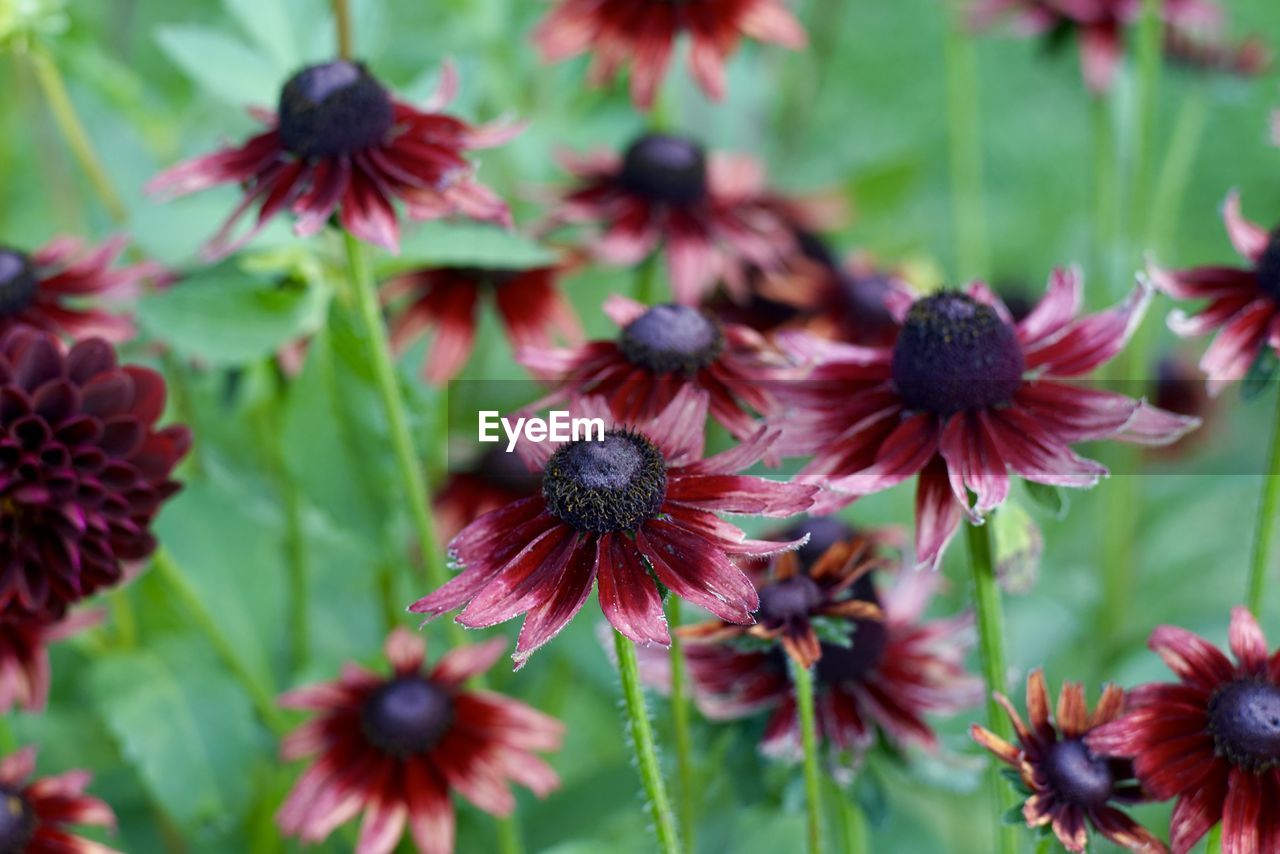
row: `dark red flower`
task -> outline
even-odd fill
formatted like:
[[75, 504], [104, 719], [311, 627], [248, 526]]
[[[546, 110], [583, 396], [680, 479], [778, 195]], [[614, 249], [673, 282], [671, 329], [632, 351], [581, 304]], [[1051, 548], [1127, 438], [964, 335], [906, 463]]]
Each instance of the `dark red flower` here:
[[540, 478], [531, 473], [517, 454], [508, 453], [498, 446], [481, 456], [471, 467], [451, 473], [433, 500], [433, 508], [440, 535], [446, 540], [451, 539], [469, 524], [487, 513], [536, 494], [540, 489]]
[[645, 109], [651, 105], [666, 71], [677, 37], [684, 32], [689, 35], [689, 68], [699, 86], [712, 99], [721, 100], [725, 93], [725, 64], [745, 36], [796, 50], [807, 46], [805, 31], [782, 0], [685, 0], [637, 4], [628, 0], [562, 0], [536, 29], [534, 40], [545, 62], [557, 62], [589, 52], [594, 56], [588, 76], [594, 86], [610, 81], [624, 65], [631, 65], [630, 87], [632, 102]]
[[119, 854], [115, 849], [74, 835], [65, 828], [68, 824], [106, 827], [115, 830], [116, 816], [106, 803], [83, 793], [92, 779], [88, 771], [76, 770], [28, 781], [35, 769], [36, 751], [35, 747], [26, 747], [0, 760], [0, 838], [0, 850], [37, 854]]
[[431, 618], [465, 605], [456, 622], [471, 628], [491, 626], [527, 613], [514, 655], [518, 667], [562, 629], [581, 608], [598, 580], [601, 610], [617, 630], [636, 643], [670, 644], [659, 585], [730, 622], [750, 623], [759, 601], [754, 586], [730, 557], [773, 554], [799, 545], [746, 539], [744, 532], [715, 515], [719, 512], [786, 517], [806, 510], [817, 488], [733, 474], [763, 458], [778, 435], [763, 426], [751, 440], [715, 456], [702, 460], [708, 400], [705, 392], [686, 386], [656, 418], [633, 425], [617, 421], [603, 398], [587, 397], [574, 406], [574, 416], [599, 419], [609, 427], [603, 438], [587, 438], [558, 445], [525, 443], [521, 451], [542, 477], [542, 492], [479, 518], [452, 540], [448, 550], [464, 571], [441, 588], [409, 607]]
[[[819, 734], [835, 751], [862, 751], [873, 742], [877, 729], [898, 746], [936, 747], [936, 736], [924, 718], [929, 714], [949, 714], [979, 703], [982, 695], [981, 681], [966, 672], [964, 663], [973, 644], [972, 620], [967, 616], [923, 623], [920, 618], [938, 581], [938, 575], [900, 569], [888, 589], [878, 589], [867, 576], [843, 566], [835, 571], [845, 580], [854, 575], [849, 601], [879, 606], [883, 618], [852, 615], [835, 618], [848, 620], [851, 646], [822, 641], [815, 671], [816, 721]], [[801, 755], [801, 738], [787, 656], [779, 646], [749, 651], [732, 641], [693, 638], [683, 646], [698, 707], [711, 719], [728, 720], [770, 712], [760, 749], [767, 755], [794, 760]], [[844, 548], [845, 540], [835, 540], [834, 548]]]
[[45, 709], [50, 683], [50, 669], [47, 645], [64, 639], [101, 622], [104, 613], [96, 611], [83, 611], [54, 620], [41, 617], [0, 621], [0, 713], [7, 714], [17, 705], [29, 712], [37, 712]]
[[809, 381], [784, 387], [797, 409], [786, 418], [782, 453], [814, 457], [802, 473], [825, 476], [834, 491], [821, 494], [816, 508], [822, 513], [920, 474], [916, 494], [916, 558], [922, 564], [935, 565], [966, 513], [976, 524], [1007, 498], [1010, 470], [1025, 479], [1056, 486], [1089, 487], [1108, 472], [1101, 464], [1080, 457], [1069, 447], [1076, 442], [1109, 438], [1147, 444], [1168, 444], [1196, 426], [1197, 420], [1161, 411], [1137, 399], [1068, 382], [1107, 362], [1123, 348], [1149, 302], [1150, 290], [1139, 287], [1122, 306], [1080, 319], [1081, 281], [1076, 271], [1060, 270], [1053, 274], [1046, 296], [1024, 320], [1015, 324], [1004, 304], [983, 284], [972, 285], [966, 292], [943, 291], [918, 299], [901, 292], [888, 302], [903, 326], [893, 348], [854, 347], [789, 332], [780, 337], [783, 349], [815, 363]]
[[[336, 212], [344, 228], [356, 237], [396, 251], [400, 229], [393, 201], [399, 198], [411, 219], [426, 220], [459, 214], [480, 220], [511, 224], [507, 205], [473, 177], [474, 168], [462, 155], [468, 150], [496, 146], [516, 135], [519, 126], [473, 127], [441, 111], [457, 92], [457, 76], [451, 65], [444, 66], [439, 90], [421, 109], [395, 99], [362, 64], [341, 60], [303, 68], [282, 87], [277, 112], [257, 108], [251, 112], [268, 128], [243, 144], [174, 166], [151, 181], [147, 191], [179, 196], [223, 184], [244, 185], [244, 198], [205, 249], [211, 259], [226, 256], [247, 242], [273, 217], [287, 210], [297, 216], [294, 232], [306, 236], [320, 231]], [[233, 239], [231, 231], [252, 206], [258, 205], [257, 221], [245, 234]]]
[[650, 307], [616, 294], [605, 301], [604, 312], [622, 329], [616, 341], [594, 341], [572, 349], [526, 347], [517, 353], [517, 360], [536, 376], [555, 382], [557, 391], [530, 407], [538, 409], [591, 393], [606, 398], [616, 418], [625, 423], [640, 423], [654, 418], [670, 404], [679, 390], [689, 385], [708, 392], [710, 414], [736, 438], [745, 441], [760, 429], [755, 416], [774, 416], [781, 410], [770, 385], [795, 376], [795, 369], [756, 332], [740, 325], [718, 323], [711, 316], [691, 307], [667, 304]]
[[1149, 389], [1148, 397], [1156, 407], [1171, 412], [1200, 419], [1202, 425], [1196, 431], [1173, 445], [1150, 449], [1154, 457], [1170, 459], [1184, 456], [1202, 447], [1214, 433], [1214, 424], [1218, 419], [1221, 401], [1211, 397], [1195, 364], [1181, 353], [1171, 352], [1161, 357], [1154, 366], [1154, 380]]
[[125, 565], [148, 557], [157, 545], [148, 528], [162, 504], [180, 488], [170, 475], [189, 447], [190, 435], [185, 426], [155, 427], [165, 407], [165, 383], [157, 372], [138, 366], [120, 366], [111, 345], [99, 338], [84, 339], [65, 353], [53, 335], [27, 327], [15, 327], [0, 336], [0, 611], [7, 620], [60, 617], [71, 603], [122, 580]]
[[1254, 77], [1263, 74], [1270, 64], [1271, 58], [1265, 44], [1259, 37], [1249, 37], [1238, 43], [1231, 43], [1219, 38], [1166, 26], [1164, 36], [1164, 55], [1173, 63], [1193, 70], [1225, 73], [1243, 77]]
[[282, 831], [307, 843], [322, 842], [334, 829], [364, 812], [356, 854], [388, 854], [396, 848], [407, 826], [418, 850], [424, 854], [453, 854], [456, 817], [450, 794], [456, 792], [482, 811], [499, 816], [511, 815], [516, 803], [508, 784], [515, 781], [543, 797], [560, 785], [556, 773], [535, 752], [558, 750], [565, 730], [560, 722], [522, 703], [492, 692], [465, 690], [464, 682], [490, 668], [506, 646], [502, 639], [452, 649], [424, 672], [425, 645], [420, 637], [400, 627], [388, 636], [384, 652], [393, 670], [389, 677], [349, 664], [337, 680], [291, 691], [280, 697], [281, 706], [318, 713], [284, 739], [281, 756], [287, 761], [316, 757], [297, 782], [276, 817]]
[[[1123, 57], [1126, 30], [1138, 20], [1142, 9], [1142, 0], [978, 0], [972, 13], [976, 26], [985, 27], [1004, 17], [1012, 17], [1022, 30], [1031, 35], [1045, 36], [1055, 42], [1067, 35], [1074, 35], [1078, 41], [1082, 70], [1086, 84], [1096, 94], [1109, 89]], [[1222, 11], [1210, 0], [1166, 0], [1162, 8], [1166, 25], [1191, 28], [1217, 25]]]
[[707, 155], [697, 142], [683, 137], [651, 133], [634, 140], [621, 157], [605, 151], [582, 157], [563, 155], [562, 165], [579, 180], [579, 185], [563, 193], [549, 219], [549, 225], [592, 225], [601, 231], [589, 241], [589, 251], [598, 262], [625, 267], [635, 266], [657, 251], [663, 252], [675, 302], [696, 306], [721, 282], [735, 295], [747, 296], [746, 279], [752, 269], [778, 270], [795, 248], [788, 226], [765, 191], [762, 167], [749, 158], [725, 154]]
[[973, 739], [1020, 773], [1019, 787], [1027, 797], [1021, 811], [1028, 827], [1049, 827], [1062, 845], [1073, 853], [1086, 851], [1089, 825], [1115, 844], [1135, 852], [1168, 852], [1165, 844], [1112, 803], [1131, 804], [1145, 799], [1140, 786], [1135, 781], [1131, 762], [1104, 754], [1095, 754], [1085, 743], [1091, 732], [1119, 717], [1124, 709], [1124, 691], [1113, 685], [1106, 686], [1094, 712], [1089, 713], [1082, 684], [1064, 683], [1053, 721], [1050, 717], [1050, 701], [1042, 670], [1036, 669], [1027, 679], [1028, 727], [1006, 696], [995, 694], [1012, 722], [1018, 741], [1017, 747], [976, 723], [970, 728]]
[[1185, 854], [1219, 821], [1223, 822], [1222, 849], [1225, 854], [1280, 851], [1280, 815], [1274, 807], [1280, 802], [1280, 650], [1268, 658], [1267, 641], [1253, 616], [1243, 606], [1232, 610], [1228, 641], [1236, 663], [1209, 642], [1177, 626], [1160, 626], [1152, 632], [1148, 644], [1179, 678], [1179, 682], [1146, 684], [1129, 692], [1126, 715], [1090, 733], [1086, 743], [1095, 753], [1131, 758], [1142, 786], [1157, 800], [1178, 799], [1171, 821], [1171, 844], [1175, 854]]
[[18, 325], [32, 326], [71, 339], [95, 336], [118, 342], [132, 338], [135, 327], [130, 317], [83, 304], [85, 300], [127, 300], [136, 297], [142, 281], [162, 277], [164, 268], [155, 263], [142, 263], [111, 269], [128, 244], [127, 238], [117, 236], [94, 248], [75, 238], [59, 236], [31, 254], [0, 245], [0, 332]]
[[580, 341], [581, 331], [572, 309], [556, 289], [557, 269], [548, 267], [524, 270], [465, 268], [441, 268], [416, 271], [397, 276], [384, 285], [383, 294], [390, 302], [404, 297], [409, 301], [390, 324], [393, 345], [402, 349], [433, 326], [436, 330], [434, 342], [423, 364], [423, 375], [432, 384], [442, 384], [455, 377], [463, 368], [473, 348], [480, 299], [491, 294], [512, 347], [551, 346], [556, 332], [568, 340]]
[[1169, 316], [1168, 325], [1178, 336], [1189, 337], [1218, 333], [1200, 361], [1200, 368], [1208, 376], [1210, 394], [1216, 396], [1227, 383], [1243, 379], [1266, 347], [1280, 355], [1280, 226], [1271, 233], [1242, 217], [1238, 193], [1232, 192], [1227, 198], [1223, 212], [1227, 233], [1236, 250], [1249, 264], [1244, 268], [1210, 266], [1170, 272], [1152, 264], [1148, 269], [1155, 286], [1176, 299], [1209, 301], [1193, 316], [1178, 309]]

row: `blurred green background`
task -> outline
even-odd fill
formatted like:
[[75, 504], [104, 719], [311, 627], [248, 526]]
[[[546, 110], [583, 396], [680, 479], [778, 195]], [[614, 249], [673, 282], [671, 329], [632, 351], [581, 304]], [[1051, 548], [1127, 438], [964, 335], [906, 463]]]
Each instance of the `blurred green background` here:
[[[383, 631], [376, 568], [403, 564], [394, 601], [407, 603], [426, 592], [408, 569], [409, 526], [395, 493], [385, 429], [344, 302], [338, 248], [321, 240], [304, 245], [278, 223], [241, 259], [197, 273], [193, 253], [234, 203], [231, 189], [162, 205], [141, 197], [140, 186], [160, 168], [248, 132], [245, 104], [273, 105], [280, 83], [300, 65], [332, 56], [332, 23], [322, 0], [71, 0], [64, 30], [46, 39], [129, 212], [128, 230], [144, 250], [194, 277], [139, 307], [145, 337], [131, 348], [135, 359], [152, 360], [161, 341], [186, 359], [176, 416], [192, 421], [199, 442], [184, 492], [163, 513], [158, 533], [236, 648], [277, 689], [332, 677], [343, 660], [376, 661]], [[665, 85], [675, 127], [721, 146], [762, 156], [777, 187], [793, 191], [842, 188], [856, 213], [837, 241], [951, 282], [956, 275], [948, 162], [944, 5], [938, 0], [804, 0], [797, 11], [820, 37], [809, 55], [747, 45], [731, 64], [728, 102], [709, 105], [678, 70]], [[53, 700], [44, 716], [18, 716], [18, 735], [41, 746], [41, 770], [88, 767], [122, 821], [114, 844], [127, 851], [293, 851], [276, 837], [271, 817], [300, 768], [284, 766], [246, 698], [164, 587], [146, 574], [124, 594], [136, 625], [119, 621], [55, 649]], [[1241, 599], [1271, 404], [1229, 392], [1209, 436], [1190, 457], [1140, 464], [1132, 602], [1120, 620], [1102, 618], [1098, 564], [1106, 494], [1125, 474], [1071, 499], [1064, 519], [1027, 510], [1043, 530], [1044, 552], [1033, 589], [1007, 599], [1012, 685], [1043, 664], [1055, 689], [1064, 678], [1132, 683], [1164, 674], [1143, 643], [1152, 626], [1171, 621], [1223, 640], [1228, 608]], [[514, 200], [519, 224], [537, 217], [531, 190], [565, 180], [551, 157], [558, 148], [619, 147], [645, 125], [621, 89], [586, 90], [583, 61], [543, 68], [526, 37], [547, 5], [527, 0], [356, 1], [357, 54], [404, 95], [424, 96], [446, 56], [458, 61], [463, 89], [454, 110], [473, 120], [514, 114], [531, 122], [517, 142], [481, 156], [483, 179]], [[1084, 92], [1073, 48], [1054, 54], [1001, 31], [977, 40], [991, 277], [1040, 287], [1054, 265], [1078, 261], [1097, 274], [1096, 108]], [[1245, 81], [1166, 68], [1160, 82], [1157, 128], [1146, 161], [1171, 194], [1153, 254], [1170, 265], [1235, 261], [1217, 212], [1229, 187], [1243, 190], [1246, 212], [1269, 226], [1280, 221], [1280, 149], [1268, 146], [1269, 110], [1280, 102], [1276, 75]], [[530, 851], [648, 851], [650, 838], [618, 717], [615, 678], [595, 635], [593, 605], [517, 676], [496, 668], [495, 685], [568, 722], [566, 748], [552, 759], [564, 787], [543, 803], [521, 794], [520, 819]], [[940, 756], [870, 757], [855, 791], [874, 821], [871, 851], [989, 852], [992, 817], [978, 785], [982, 760], [964, 733], [979, 712], [940, 724], [947, 748]], [[115, 230], [60, 140], [23, 55], [6, 54], [0, 64], [1, 241], [32, 248], [59, 231], [101, 237]], [[762, 721], [733, 726], [696, 722], [703, 817], [698, 834], [701, 851], [794, 852], [804, 831], [799, 770], [762, 763], [754, 749]], [[280, 487], [289, 476], [306, 495], [298, 516], [310, 571], [311, 646], [301, 668], [288, 655], [286, 544], [292, 534]], [[402, 261], [420, 265], [541, 251], [518, 238], [495, 240], [472, 229], [434, 226], [410, 230]], [[471, 441], [476, 400], [426, 389], [416, 378], [421, 347], [402, 362], [422, 447], [436, 447], [446, 425], [456, 446]], [[590, 332], [609, 334], [598, 306], [609, 293], [631, 289], [626, 271], [585, 271], [565, 284]], [[319, 330], [328, 311], [333, 320], [295, 384], [281, 390], [266, 363], [279, 344]], [[1230, 30], [1280, 47], [1280, 18], [1273, 0], [1232, 0]], [[490, 317], [466, 379], [518, 379], [521, 375]], [[908, 488], [858, 502], [846, 515], [861, 524], [910, 522]], [[1121, 258], [1088, 285], [1091, 304], [1106, 305], [1129, 287], [1134, 265]], [[492, 823], [469, 807], [459, 806], [459, 851], [493, 850]], [[1131, 148], [1134, 74], [1127, 66], [1111, 108], [1121, 148]], [[939, 614], [965, 607], [967, 569], [953, 547]], [[1157, 298], [1146, 324], [1158, 353], [1173, 345], [1162, 324], [1170, 304]], [[1167, 806], [1139, 810], [1164, 834]], [[323, 850], [349, 850], [355, 837], [340, 831]], [[660, 736], [670, 734], [663, 702], [654, 703]], [[439, 452], [430, 460], [437, 480], [446, 466]], [[1267, 614], [1280, 612], [1274, 580]], [[1263, 621], [1278, 642], [1280, 621]]]

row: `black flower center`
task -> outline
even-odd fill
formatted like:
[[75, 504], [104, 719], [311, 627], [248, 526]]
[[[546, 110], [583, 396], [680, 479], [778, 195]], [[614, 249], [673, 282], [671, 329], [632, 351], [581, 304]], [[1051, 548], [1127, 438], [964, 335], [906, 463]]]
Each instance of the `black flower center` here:
[[[888, 646], [888, 631], [883, 621], [875, 619], [858, 619], [852, 621], [851, 646], [826, 643], [821, 644], [821, 657], [815, 667], [816, 679], [821, 683], [831, 685], [863, 682], [883, 662]], [[855, 599], [878, 603], [879, 599], [868, 581], [865, 585], [855, 585]]]
[[0, 788], [0, 852], [25, 852], [36, 828], [36, 817], [25, 798], [20, 794], [8, 789]]
[[647, 134], [634, 141], [625, 152], [619, 180], [626, 189], [652, 201], [676, 205], [687, 205], [699, 201], [705, 196], [707, 183], [705, 154], [698, 144], [685, 138], [661, 134]]
[[797, 574], [788, 578], [765, 586], [759, 590], [759, 608], [757, 616], [760, 622], [770, 626], [806, 618], [811, 610], [824, 600], [822, 590], [812, 578], [803, 574]]
[[19, 314], [31, 304], [38, 290], [38, 282], [34, 269], [26, 255], [16, 250], [0, 247], [0, 317], [11, 317]]
[[584, 440], [564, 445], [555, 452], [548, 462], [543, 475], [542, 490], [549, 511], [579, 531], [595, 533], [634, 531], [645, 522], [657, 516], [665, 498], [667, 482], [665, 461], [660, 451], [645, 436], [629, 431], [610, 431], [601, 442]]
[[1224, 685], [1211, 699], [1209, 705], [1209, 730], [1213, 734], [1218, 752], [1237, 766], [1260, 772], [1280, 765], [1280, 686], [1267, 681], [1248, 679], [1241, 679]]
[[322, 158], [353, 153], [380, 143], [394, 123], [394, 107], [387, 92], [362, 64], [341, 60], [305, 68], [290, 78], [281, 91], [279, 106], [279, 132], [283, 146], [302, 158]]
[[631, 363], [657, 373], [681, 372], [690, 374], [708, 366], [717, 358], [723, 348], [723, 337], [717, 325], [705, 315], [693, 308], [676, 305], [659, 305], [651, 308], [624, 328], [621, 333], [618, 346], [623, 354]]
[[892, 373], [897, 390], [909, 408], [946, 415], [961, 411], [983, 409], [1008, 402], [1021, 386], [1024, 358], [1013, 328], [1002, 320], [991, 307], [958, 292], [943, 292], [919, 300], [911, 307], [894, 349]]
[[420, 677], [403, 677], [391, 681], [380, 687], [366, 699], [361, 709], [361, 721], [364, 734], [372, 744], [387, 753], [402, 757], [428, 750], [437, 744], [452, 724], [454, 713], [453, 699], [444, 689]]
[[1114, 779], [1108, 759], [1095, 757], [1080, 739], [1068, 739], [1056, 742], [1048, 747], [1044, 760], [1044, 769], [1054, 793], [1068, 803], [1083, 807], [1100, 806], [1110, 799], [1114, 790]]
[[1274, 300], [1280, 301], [1280, 226], [1271, 232], [1270, 239], [1263, 254], [1256, 264], [1256, 275], [1259, 288]]

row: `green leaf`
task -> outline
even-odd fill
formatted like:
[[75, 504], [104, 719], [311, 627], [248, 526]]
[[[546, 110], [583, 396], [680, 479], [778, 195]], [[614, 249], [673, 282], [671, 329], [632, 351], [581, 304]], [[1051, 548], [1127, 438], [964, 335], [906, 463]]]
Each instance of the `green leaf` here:
[[1248, 401], [1254, 399], [1270, 388], [1272, 380], [1280, 364], [1280, 360], [1271, 347], [1263, 347], [1258, 356], [1251, 365], [1241, 387], [1241, 396], [1243, 400]]
[[999, 512], [991, 515], [988, 524], [992, 524], [997, 577], [1002, 587], [1010, 593], [1026, 593], [1035, 585], [1044, 548], [1044, 537], [1035, 522], [1023, 507], [1011, 499], [1004, 504]]
[[823, 643], [843, 647], [852, 647], [856, 642], [856, 626], [847, 619], [817, 616], [811, 619], [811, 624], [819, 640]]
[[384, 276], [411, 269], [426, 267], [461, 266], [494, 269], [530, 269], [555, 263], [557, 257], [554, 252], [520, 233], [495, 226], [469, 222], [434, 221], [409, 229], [402, 240], [400, 254], [393, 258], [383, 258], [378, 265], [378, 275]]
[[89, 688], [124, 755], [136, 769], [153, 800], [182, 828], [206, 832], [238, 822], [251, 800], [251, 770], [264, 755], [262, 734], [254, 722], [249, 703], [233, 681], [218, 668], [202, 645], [175, 640], [102, 659], [91, 673]]
[[202, 27], [187, 25], [166, 25], [156, 28], [155, 37], [160, 49], [195, 82], [209, 93], [237, 107], [269, 104], [275, 101], [275, 90], [282, 77], [282, 69], [250, 47], [234, 37]]
[[1021, 803], [1017, 805], [1009, 808], [1001, 815], [1001, 822], [1006, 825], [1026, 825], [1026, 819], [1022, 812], [1023, 806]]
[[1060, 519], [1065, 517], [1068, 506], [1068, 500], [1063, 490], [1055, 486], [1024, 480], [1023, 484], [1028, 495], [1036, 505], [1049, 513], [1052, 518]]
[[317, 330], [322, 324], [328, 295], [326, 289], [295, 284], [280, 284], [256, 279], [227, 263], [179, 282], [167, 290], [144, 299], [139, 305], [138, 316], [142, 325], [150, 334], [167, 342], [182, 355], [194, 357], [214, 367], [240, 366], [272, 355], [282, 346]]
[[301, 61], [295, 37], [296, 26], [292, 24], [284, 0], [222, 0], [227, 11], [263, 51], [270, 55], [275, 64], [282, 69], [291, 70], [300, 65]]

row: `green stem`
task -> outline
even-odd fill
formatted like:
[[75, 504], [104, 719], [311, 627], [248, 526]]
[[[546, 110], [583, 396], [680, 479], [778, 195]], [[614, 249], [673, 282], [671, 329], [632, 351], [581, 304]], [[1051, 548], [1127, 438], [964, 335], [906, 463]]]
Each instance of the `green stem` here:
[[1164, 0], [1143, 0], [1142, 13], [1139, 23], [1136, 49], [1138, 68], [1136, 100], [1136, 133], [1130, 166], [1132, 177], [1128, 201], [1126, 256], [1140, 261], [1142, 247], [1138, 245], [1146, 233], [1146, 224], [1150, 209], [1147, 203], [1154, 160], [1151, 149], [1155, 133], [1158, 87], [1162, 61], [1163, 19]]
[[332, 0], [332, 5], [335, 22], [338, 56], [343, 59], [351, 59], [353, 54], [353, 43], [351, 19], [348, 0]]
[[[997, 692], [1006, 694], [1005, 678], [1006, 668], [1004, 645], [1004, 630], [1000, 591], [995, 573], [990, 531], [993, 518], [989, 516], [985, 525], [966, 525], [966, 536], [974, 584], [974, 602], [979, 638], [981, 664], [987, 691], [987, 715], [989, 729], [1005, 740], [1012, 740], [1011, 725], [993, 696]], [[995, 762], [989, 764], [989, 787], [997, 808], [996, 834], [1002, 854], [1015, 854], [1018, 842], [1012, 827], [1004, 825], [1000, 819], [1007, 806], [1006, 785]]]
[[1103, 95], [1091, 99], [1092, 139], [1095, 183], [1094, 192], [1094, 254], [1092, 276], [1096, 284], [1094, 289], [1111, 295], [1116, 289], [1115, 241], [1119, 226], [1119, 184], [1117, 172], [1115, 131], [1110, 100]]
[[1257, 517], [1246, 599], [1246, 605], [1256, 615], [1260, 614], [1274, 531], [1277, 506], [1280, 495], [1280, 393], [1277, 393], [1276, 413], [1273, 420], [1271, 445]]
[[679, 854], [680, 848], [676, 824], [662, 776], [650, 722], [640, 681], [638, 664], [634, 647], [631, 641], [615, 631], [614, 640], [629, 731], [659, 850], [664, 854]]
[[91, 140], [76, 111], [60, 71], [50, 55], [41, 46], [33, 45], [28, 55], [37, 80], [53, 117], [68, 147], [113, 221], [119, 224], [127, 220], [127, 211], [94, 149]]
[[214, 650], [243, 687], [264, 723], [278, 736], [288, 730], [288, 723], [276, 703], [271, 690], [261, 683], [241, 658], [199, 596], [166, 550], [160, 548], [152, 558], [153, 571], [183, 605], [196, 625], [204, 634]]
[[638, 266], [635, 283], [634, 300], [646, 305], [653, 305], [655, 300], [656, 282], [661, 264], [663, 254], [661, 250], [656, 250]]
[[696, 851], [695, 830], [697, 819], [696, 785], [690, 719], [690, 705], [687, 690], [686, 662], [683, 653], [681, 641], [676, 632], [681, 622], [681, 600], [673, 595], [668, 598], [668, 623], [671, 631], [670, 666], [672, 716], [677, 763], [677, 788], [680, 810], [680, 825], [683, 831], [683, 842], [687, 851]]
[[11, 719], [8, 715], [0, 715], [0, 756], [6, 756], [17, 750], [18, 744], [15, 736], [12, 730]]
[[951, 17], [944, 44], [947, 86], [949, 158], [957, 274], [960, 279], [979, 278], [987, 274], [987, 230], [983, 197], [983, 167], [977, 61], [973, 39], [965, 27], [963, 3], [951, 0]]
[[808, 849], [811, 854], [819, 854], [823, 850], [822, 831], [822, 807], [820, 761], [818, 753], [814, 699], [813, 675], [811, 669], [801, 667], [790, 661], [795, 697], [796, 709], [800, 724], [803, 753], [803, 768], [805, 784]]
[[495, 818], [497, 830], [499, 849], [500, 854], [523, 854], [524, 848], [522, 841], [520, 828], [515, 814], [504, 818]]
[[1209, 832], [1206, 837], [1205, 854], [1221, 854], [1222, 823], [1218, 823]]

